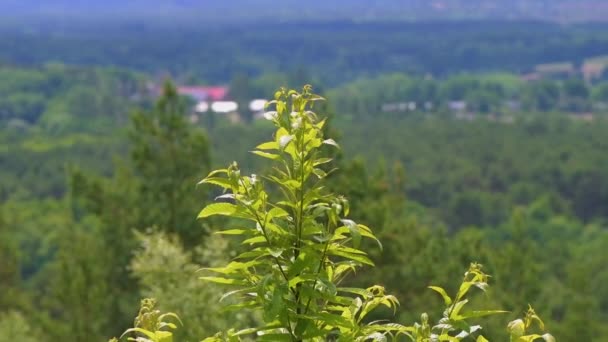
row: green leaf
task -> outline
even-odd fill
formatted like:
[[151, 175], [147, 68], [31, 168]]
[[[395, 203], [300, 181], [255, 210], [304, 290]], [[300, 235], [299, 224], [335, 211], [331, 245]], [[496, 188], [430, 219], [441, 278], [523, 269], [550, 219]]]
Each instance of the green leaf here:
[[339, 148], [339, 145], [332, 139], [327, 139], [323, 141], [323, 144], [331, 145]]
[[317, 167], [316, 166], [324, 164], [332, 161], [334, 159], [330, 158], [319, 158], [314, 161], [313, 166]]
[[355, 261], [359, 262], [363, 264], [366, 264], [370, 266], [374, 266], [374, 263], [366, 256], [361, 254], [357, 254], [346, 252], [347, 251], [332, 249], [334, 250], [328, 250], [328, 254], [339, 256]]
[[289, 287], [293, 288], [294, 287], [298, 284], [307, 280], [299, 276], [297, 276], [289, 280]]
[[261, 235], [259, 236], [257, 236], [249, 238], [243, 241], [242, 240], [242, 244], [249, 244], [251, 245], [256, 244], [263, 243], [267, 242], [265, 237]]
[[257, 247], [257, 248], [250, 250], [244, 252], [236, 256], [235, 259], [242, 259], [257, 258], [263, 256], [269, 255], [267, 248], [263, 248]]
[[272, 299], [266, 303], [264, 313], [264, 318], [266, 322], [273, 321], [285, 308], [285, 304], [283, 298], [287, 291], [283, 286], [275, 288], [272, 294]]
[[546, 333], [542, 335], [542, 338], [547, 342], [556, 342], [556, 339], [553, 337], [554, 336], [548, 333]]
[[199, 213], [198, 218], [203, 218], [215, 215], [231, 216], [238, 212], [238, 208], [236, 205], [229, 203], [213, 203], [208, 205]]
[[269, 248], [267, 249], [269, 254], [276, 258], [280, 257], [284, 251], [283, 249], [279, 248]]
[[158, 331], [154, 334], [156, 335], [155, 338], [156, 338], [155, 342], [173, 342], [173, 335], [171, 332], [163, 331]]
[[249, 229], [228, 229], [230, 230], [226, 230], [214, 232], [214, 234], [229, 235], [244, 235], [250, 233], [251, 230]]
[[517, 319], [508, 323], [507, 329], [508, 329], [510, 335], [512, 340], [521, 337], [525, 332], [525, 324], [523, 320], [521, 319]]
[[305, 315], [300, 315], [301, 317], [322, 322], [323, 324], [327, 326], [339, 327], [352, 328], [354, 324], [349, 320], [342, 316], [325, 312], [318, 312], [320, 313]]
[[233, 336], [239, 336], [248, 335], [254, 333], [255, 333], [260, 329], [256, 328], [247, 328], [245, 329], [239, 330], [239, 331], [233, 334]]
[[365, 299], [373, 297], [373, 294], [367, 290], [359, 288], [344, 287], [340, 287], [336, 289], [338, 290], [336, 291], [343, 292], [344, 292], [356, 294], [364, 298]]
[[307, 331], [309, 326], [311, 326], [311, 321], [307, 319], [300, 319], [297, 323], [297, 324], [294, 330], [294, 334], [297, 336], [301, 336], [302, 335]]
[[269, 141], [256, 146], [256, 149], [263, 150], [277, 150], [279, 149], [279, 145], [277, 142], [273, 141]]
[[457, 319], [457, 318], [459, 315], [460, 310], [468, 303], [468, 299], [465, 299], [454, 304], [450, 314], [450, 319]]
[[217, 174], [226, 174], [228, 173], [228, 169], [217, 169], [212, 171], [207, 175], [206, 179], [207, 178], [209, 178]]
[[465, 313], [461, 315], [457, 315], [454, 319], [465, 319], [483, 317], [485, 316], [499, 314], [508, 313], [508, 311], [498, 310], [482, 310], [480, 311], [473, 311]]
[[171, 329], [175, 329], [177, 328], [176, 324], [172, 323], [165, 322], [161, 322], [160, 324], [161, 328], [167, 327]]
[[353, 242], [354, 247], [357, 248], [360, 246], [361, 238], [361, 234], [359, 228], [359, 227], [354, 221], [347, 219], [342, 219], [341, 222], [349, 229]]
[[247, 288], [243, 289], [240, 289], [227, 292], [222, 295], [219, 300], [221, 302], [227, 298], [231, 296], [236, 295], [245, 294], [250, 292], [255, 288]]
[[457, 294], [456, 299], [457, 300], [461, 299], [462, 298], [466, 295], [470, 288], [470, 287], [474, 285], [474, 282], [467, 281], [463, 281], [461, 285]]
[[269, 218], [270, 219], [275, 218], [279, 218], [289, 216], [289, 213], [283, 209], [279, 207], [274, 207], [268, 212]]
[[434, 286], [427, 287], [435, 291], [441, 295], [443, 297], [445, 305], [448, 306], [452, 304], [452, 300], [444, 289], [440, 287]]
[[460, 342], [460, 340], [454, 337], [447, 334], [448, 333], [443, 333], [445, 334], [441, 334], [438, 338], [438, 341], [443, 341], [456, 342]]
[[252, 151], [250, 152], [259, 156], [273, 160], [277, 160], [281, 159], [280, 155], [261, 151]]
[[198, 184], [210, 184], [217, 185], [225, 189], [231, 189], [232, 185], [229, 180], [225, 178], [215, 177], [208, 177], [199, 182]]
[[301, 251], [297, 258], [293, 263], [289, 269], [288, 274], [289, 278], [294, 277], [300, 273], [304, 268], [309, 267], [314, 264], [314, 260], [311, 259], [313, 259], [310, 255], [311, 252], [307, 251]]
[[[365, 237], [369, 238], [373, 240], [377, 243], [380, 250], [383, 250], [383, 246], [379, 239], [373, 234], [370, 228], [364, 225], [360, 224], [358, 224], [360, 234], [364, 237]], [[345, 211], [346, 209], [348, 207], [345, 207]]]
[[262, 262], [257, 260], [253, 260], [246, 263], [233, 261], [228, 264], [228, 265], [224, 267], [207, 268], [203, 268], [200, 270], [204, 270], [219, 273], [226, 274], [235, 273], [240, 271], [260, 264]]
[[364, 337], [365, 342], [366, 341], [379, 342], [386, 342], [387, 340], [387, 338], [385, 334], [378, 332], [374, 332]]
[[279, 138], [279, 146], [282, 150], [283, 149], [293, 140], [294, 136], [292, 135], [284, 135]]
[[319, 168], [315, 168], [314, 167], [313, 172], [319, 179], [322, 179], [326, 177], [327, 175], [327, 173], [323, 170]]
[[277, 342], [286, 341], [291, 342], [292, 340], [291, 336], [288, 334], [271, 333], [267, 334], [259, 335], [256, 341], [269, 342]]
[[219, 277], [200, 277], [199, 279], [216, 283], [220, 284], [237, 285], [245, 285], [248, 284], [244, 281], [236, 279]]
[[175, 319], [176, 320], [183, 326], [183, 323], [177, 314], [172, 312], [168, 312], [168, 313], [161, 314], [158, 319], [162, 321], [163, 320], [167, 317], [170, 317]]
[[137, 328], [130, 328], [125, 331], [120, 337], [121, 338], [125, 336], [127, 334], [133, 332], [137, 332], [145, 335], [153, 339], [154, 337], [155, 339], [155, 333], [141, 328]]

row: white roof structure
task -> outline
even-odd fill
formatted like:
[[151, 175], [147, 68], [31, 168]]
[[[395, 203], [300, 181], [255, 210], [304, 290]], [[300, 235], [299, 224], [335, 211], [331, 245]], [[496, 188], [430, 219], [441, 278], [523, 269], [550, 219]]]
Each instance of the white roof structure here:
[[255, 99], [251, 101], [249, 105], [249, 109], [253, 112], [260, 112], [264, 110], [265, 108], [265, 106], [268, 101], [264, 99]]
[[206, 113], [209, 109], [209, 105], [207, 102], [203, 101], [199, 102], [198, 102], [195, 107], [195, 111], [199, 113]]
[[211, 109], [213, 112], [220, 113], [227, 113], [234, 112], [238, 110], [238, 105], [236, 102], [232, 101], [216, 101], [211, 104]]

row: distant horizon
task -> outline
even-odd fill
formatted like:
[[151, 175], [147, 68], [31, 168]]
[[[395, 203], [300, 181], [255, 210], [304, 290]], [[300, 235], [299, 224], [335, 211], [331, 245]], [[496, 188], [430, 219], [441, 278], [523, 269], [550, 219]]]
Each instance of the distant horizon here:
[[139, 0], [121, 1], [117, 0], [95, 1], [73, 0], [47, 0], [42, 3], [37, 0], [5, 0], [0, 3], [0, 18], [18, 20], [56, 20], [60, 21], [99, 20], [127, 21], [188, 20], [211, 23], [223, 23], [249, 21], [272, 21], [276, 22], [306, 20], [331, 21], [335, 20], [372, 21], [468, 20], [534, 20], [564, 22], [608, 22], [608, 2], [597, 0], [543, 0], [532, 3], [525, 0], [443, 0], [431, 2], [420, 0], [386, 0], [382, 1], [360, 0], [336, 0], [332, 1], [312, 0], [305, 3], [295, 0], [285, 0], [280, 3], [269, 0], [198, 1], [188, 0]]

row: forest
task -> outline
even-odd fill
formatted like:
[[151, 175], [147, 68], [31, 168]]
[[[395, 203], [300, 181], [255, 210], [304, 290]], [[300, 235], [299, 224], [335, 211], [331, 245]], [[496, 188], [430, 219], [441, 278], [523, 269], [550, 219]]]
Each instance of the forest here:
[[[287, 318], [334, 323], [345, 337], [350, 335], [326, 316], [308, 317], [300, 311], [300, 295], [309, 299], [305, 310], [328, 299], [315, 288], [332, 284], [305, 278], [305, 265], [285, 288], [272, 283], [282, 278], [265, 278], [263, 287], [272, 292], [259, 310], [227, 310], [220, 299], [240, 273], [230, 269], [218, 284], [198, 279], [210, 276], [200, 268], [219, 269], [262, 243], [261, 234], [240, 243], [237, 230], [257, 230], [242, 212], [211, 212], [214, 204], [253, 206], [272, 197], [276, 227], [306, 227], [305, 212], [290, 211], [305, 199], [290, 204], [290, 191], [303, 196], [305, 183], [288, 177], [317, 177], [326, 184], [310, 193], [335, 207], [317, 221], [328, 225], [339, 217], [347, 229], [349, 249], [326, 250], [365, 266], [340, 284], [360, 296], [401, 303], [394, 314], [392, 304], [360, 318], [365, 324], [385, 319], [402, 324], [409, 337], [423, 332], [406, 330], [411, 322], [441, 319], [447, 294], [458, 293], [463, 274], [486, 293], [470, 299], [474, 310], [499, 309], [507, 312], [473, 319], [482, 326], [484, 340], [507, 341], [512, 333], [506, 322], [542, 317], [544, 330], [560, 341], [603, 341], [608, 339], [608, 255], [602, 251], [608, 243], [608, 72], [586, 79], [582, 66], [608, 54], [608, 32], [603, 24], [562, 25], [544, 22], [437, 21], [414, 23], [357, 23], [343, 21], [228, 25], [215, 28], [167, 27], [160, 24], [99, 26], [35, 24], [28, 28], [0, 24], [0, 341], [106, 341], [132, 327], [142, 298], [152, 298], [162, 312], [175, 313], [181, 320], [173, 331], [175, 341], [199, 341], [218, 333]], [[193, 99], [178, 95], [175, 85], [228, 85], [232, 99], [240, 103], [257, 97], [278, 101], [260, 119], [242, 110], [237, 121], [210, 112], [193, 121]], [[280, 322], [295, 329], [281, 337], [269, 334], [267, 341], [315, 340], [320, 332], [297, 322]], [[278, 105], [316, 102], [316, 93], [327, 100], [314, 105], [315, 117], [303, 109], [292, 115]], [[295, 267], [301, 249], [291, 259], [272, 250], [259, 258]], [[294, 161], [296, 151], [322, 166], [308, 171]], [[272, 176], [281, 155], [293, 161], [285, 175]], [[573, 64], [568, 72], [544, 72], [559, 61]], [[386, 325], [360, 341], [369, 341], [398, 327]], [[255, 264], [257, 272], [279, 273], [274, 265]], [[465, 321], [454, 326], [482, 341]], [[235, 176], [260, 198], [228, 182]], [[376, 283], [394, 298], [364, 289]], [[274, 303], [292, 295], [297, 298], [284, 306]], [[227, 179], [207, 175], [219, 168]], [[280, 87], [297, 89], [297, 93], [281, 94]], [[150, 85], [163, 87], [163, 94], [156, 94]], [[305, 244], [323, 243], [319, 240], [296, 240]], [[303, 120], [310, 131], [298, 131]], [[282, 153], [266, 151], [264, 143]], [[322, 147], [313, 143], [324, 136]], [[535, 72], [538, 80], [524, 77]], [[216, 232], [239, 227], [222, 235]]]

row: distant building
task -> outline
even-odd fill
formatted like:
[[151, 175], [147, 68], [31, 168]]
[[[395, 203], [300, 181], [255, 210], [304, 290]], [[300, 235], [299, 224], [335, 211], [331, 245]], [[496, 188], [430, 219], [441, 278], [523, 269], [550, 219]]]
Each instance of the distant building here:
[[[224, 114], [232, 121], [238, 121], [240, 116], [238, 112], [240, 108], [238, 103], [230, 98], [230, 89], [226, 86], [178, 86], [176, 89], [178, 94], [190, 98], [196, 102], [193, 108], [193, 113], [190, 119], [192, 123], [198, 122], [200, 114], [213, 113]], [[264, 99], [255, 99], [249, 102], [248, 109], [256, 115], [263, 112], [268, 101]], [[156, 84], [149, 84], [148, 87], [152, 94], [160, 95], [162, 89]], [[247, 110], [247, 108], [241, 108], [241, 110]]]
[[607, 66], [605, 62], [585, 62], [581, 68], [581, 72], [585, 81], [590, 82], [596, 79], [601, 78]]
[[217, 102], [212, 102], [211, 106], [211, 110], [216, 113], [229, 113], [236, 112], [238, 109], [238, 105], [236, 102], [232, 101], [215, 101]]
[[206, 113], [209, 109], [210, 106], [209, 106], [208, 102], [204, 101], [200, 101], [202, 102], [198, 102], [195, 107], [195, 111], [198, 113]]
[[417, 108], [417, 104], [413, 101], [409, 101], [409, 102], [387, 103], [386, 103], [381, 106], [381, 110], [384, 112], [398, 112], [415, 111]]
[[451, 111], [458, 112], [462, 112], [466, 111], [467, 107], [467, 105], [466, 101], [449, 101], [448, 103], [448, 107]]
[[541, 75], [538, 73], [535, 72], [531, 73], [525, 74], [521, 76], [521, 80], [528, 82], [537, 81], [541, 79]]
[[542, 78], [549, 78], [560, 79], [569, 78], [575, 75], [577, 71], [573, 64], [569, 62], [559, 62], [561, 63], [556, 63], [540, 64], [535, 67], [535, 73], [539, 75], [541, 79]]
[[177, 89], [178, 94], [190, 97], [198, 102], [205, 101], [207, 102], [222, 101], [226, 100], [229, 93], [229, 87], [223, 86], [179, 86]]
[[267, 100], [263, 99], [255, 99], [250, 102], [249, 107], [250, 111], [256, 113], [264, 111], [265, 107], [268, 102]]
[[394, 112], [398, 111], [399, 108], [397, 103], [388, 103], [382, 105], [381, 110], [384, 112]]
[[514, 100], [508, 100], [503, 103], [506, 108], [510, 111], [514, 112], [522, 110], [521, 109], [521, 105], [520, 101]]
[[224, 114], [238, 111], [238, 105], [236, 102], [228, 100], [229, 91], [229, 87], [223, 86], [180, 86], [176, 88], [179, 95], [189, 97], [197, 102], [194, 108], [195, 112], [200, 114], [209, 112], [210, 110], [216, 113], [220, 113]]

